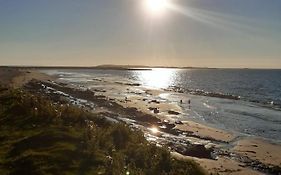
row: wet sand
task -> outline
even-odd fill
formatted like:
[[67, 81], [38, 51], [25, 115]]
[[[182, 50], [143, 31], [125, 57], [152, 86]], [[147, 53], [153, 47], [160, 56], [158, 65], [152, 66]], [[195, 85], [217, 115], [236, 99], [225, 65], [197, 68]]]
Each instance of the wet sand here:
[[234, 146], [233, 151], [246, 156], [254, 160], [255, 160], [268, 164], [281, 167], [281, 146], [276, 144], [273, 144], [261, 139], [242, 139], [244, 140], [239, 140], [235, 147]]
[[[125, 107], [135, 107], [142, 112], [153, 115], [163, 121], [164, 120], [168, 120], [173, 123], [174, 123], [179, 120], [176, 114], [177, 113], [181, 114], [182, 112], [181, 108], [177, 105], [173, 104], [170, 104], [156, 100], [156, 103], [151, 102], [151, 100], [144, 100], [138, 96], [132, 96], [128, 98], [127, 97], [127, 101], [118, 101], [119, 104]], [[193, 133], [193, 135], [203, 139], [210, 140], [215, 140], [221, 142], [230, 142], [237, 137], [233, 134], [229, 132], [214, 128], [209, 127], [192, 121], [181, 121], [181, 124], [176, 124], [175, 129], [188, 132]], [[171, 111], [175, 112], [175, 114], [168, 114], [172, 112]], [[157, 112], [154, 111], [154, 109], [157, 109]], [[160, 92], [156, 93], [160, 95]]]
[[[162, 131], [165, 132], [169, 132], [179, 130], [178, 134], [188, 133], [186, 138], [191, 137], [190, 141], [194, 141], [190, 144], [202, 143], [206, 143], [205, 146], [210, 145], [215, 151], [216, 155], [216, 159], [207, 159], [184, 156], [177, 153], [175, 155], [176, 157], [193, 159], [196, 161], [209, 172], [223, 174], [261, 174], [264, 172], [270, 172], [273, 174], [277, 174], [281, 172], [280, 168], [281, 166], [281, 146], [279, 145], [272, 144], [261, 139], [244, 138], [244, 139], [236, 141], [236, 135], [219, 129], [209, 127], [192, 121], [184, 121], [180, 124], [176, 124], [177, 119], [177, 115], [173, 115], [167, 116], [168, 111], [172, 111], [181, 113], [181, 109], [177, 105], [167, 104], [156, 99], [152, 101], [153, 97], [158, 96], [162, 91], [143, 89], [139, 88], [148, 94], [149, 98], [145, 100], [141, 97], [137, 95], [133, 95], [126, 99], [119, 99], [108, 96], [107, 92], [99, 92], [98, 95], [105, 95], [100, 98], [96, 98], [95, 104], [99, 99], [99, 103], [105, 105], [94, 108], [99, 112], [102, 113], [117, 111], [110, 108], [118, 108], [122, 115], [135, 116], [139, 116], [133, 119], [137, 120], [141, 117], [144, 117], [140, 121], [145, 123], [147, 127], [154, 124], [160, 126], [166, 123], [170, 123], [168, 129]], [[9, 85], [17, 88], [23, 86], [31, 80], [35, 79], [40, 82], [51, 84], [51, 80], [56, 80], [56, 78], [45, 75], [34, 70], [22, 69], [23, 70], [14, 69], [0, 68], [0, 83], [3, 85]], [[83, 97], [84, 95], [77, 91], [77, 97]], [[123, 88], [130, 89], [131, 85], [123, 85]], [[251, 165], [254, 161], [258, 161], [257, 165]], [[112, 113], [108, 117], [115, 117]], [[157, 112], [150, 109], [156, 108]], [[214, 145], [210, 144], [214, 141]], [[69, 90], [70, 94], [73, 91]], [[90, 98], [87, 99], [89, 102]]]
[[183, 125], [177, 125], [176, 128], [180, 130], [191, 132], [193, 132], [193, 133], [201, 138], [211, 139], [214, 140], [219, 141], [228, 142], [232, 141], [235, 137], [235, 135], [225, 131], [218, 129], [209, 127], [195, 122], [190, 121], [187, 121], [183, 122]]

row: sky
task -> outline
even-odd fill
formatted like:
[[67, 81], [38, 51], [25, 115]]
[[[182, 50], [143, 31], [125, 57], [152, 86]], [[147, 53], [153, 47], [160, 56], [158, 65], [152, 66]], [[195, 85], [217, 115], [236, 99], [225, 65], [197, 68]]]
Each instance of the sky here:
[[229, 68], [281, 68], [281, 0], [170, 0], [170, 5], [162, 14], [155, 14], [144, 7], [144, 0], [7, 0], [0, 0], [0, 65], [41, 66], [92, 66], [104, 64], [135, 65], [166, 66], [222, 67]]

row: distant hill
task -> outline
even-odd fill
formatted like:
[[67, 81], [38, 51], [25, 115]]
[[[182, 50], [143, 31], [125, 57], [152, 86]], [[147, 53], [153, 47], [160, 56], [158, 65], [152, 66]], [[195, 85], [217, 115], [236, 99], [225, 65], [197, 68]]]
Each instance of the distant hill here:
[[13, 68], [35, 68], [53, 69], [99, 69], [124, 70], [150, 70], [154, 68], [162, 68], [181, 69], [219, 69], [217, 68], [199, 67], [185, 67], [167, 66], [155, 66], [137, 65], [118, 65], [104, 64], [106, 65], [90, 66], [0, 66], [0, 68], [8, 68], [6, 67]]
[[99, 65], [92, 68], [110, 69], [127, 69], [125, 70], [132, 69], [144, 69], [161, 68], [166, 68], [183, 69], [214, 69], [216, 68], [200, 67], [184, 67], [168, 66], [154, 66], [138, 65], [116, 65], [107, 64], [103, 65]]
[[107, 64], [109, 65], [99, 65], [91, 68], [102, 69], [107, 69], [122, 70], [151, 70], [151, 67], [142, 65], [113, 65]]

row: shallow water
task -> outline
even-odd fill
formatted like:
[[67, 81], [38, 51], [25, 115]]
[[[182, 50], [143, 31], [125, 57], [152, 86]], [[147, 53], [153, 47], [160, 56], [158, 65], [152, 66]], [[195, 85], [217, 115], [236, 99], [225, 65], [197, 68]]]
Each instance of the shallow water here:
[[[163, 90], [161, 94], [155, 98], [161, 100], [166, 103], [172, 103], [181, 107], [184, 113], [176, 117], [180, 120], [192, 120], [219, 128], [228, 130], [243, 135], [250, 135], [257, 136], [273, 140], [277, 142], [281, 142], [281, 113], [280, 109], [281, 99], [281, 70], [242, 70], [210, 69], [191, 69], [187, 70], [171, 69], [160, 69], [132, 71], [116, 70], [64, 69], [62, 70], [41, 70], [46, 73], [59, 76], [61, 80], [65, 81], [79, 87], [94, 89], [106, 89], [107, 93], [112, 97], [121, 99], [130, 95], [125, 87], [133, 83], [139, 83], [141, 86], [130, 86], [133, 92], [141, 96], [147, 96], [140, 87]], [[240, 100], [232, 100], [232, 96], [239, 97]], [[116, 87], [124, 84], [124, 90]], [[191, 105], [187, 104], [189, 99], [191, 99]], [[217, 97], [211, 97], [213, 93]], [[184, 93], [175, 93], [179, 91]], [[191, 95], [193, 94], [202, 94], [200, 95]], [[179, 102], [183, 99], [183, 103]]]

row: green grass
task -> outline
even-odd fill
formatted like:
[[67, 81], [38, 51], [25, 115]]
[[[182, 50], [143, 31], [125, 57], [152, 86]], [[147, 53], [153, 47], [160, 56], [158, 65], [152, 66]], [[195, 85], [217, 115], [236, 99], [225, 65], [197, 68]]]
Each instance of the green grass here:
[[0, 90], [0, 175], [11, 175], [18, 174], [22, 175], [69, 174], [94, 174], [119, 175], [128, 172], [132, 175], [173, 174], [173, 175], [190, 174], [204, 174], [200, 167], [192, 161], [182, 161], [172, 158], [169, 152], [164, 148], [160, 148], [146, 141], [141, 131], [133, 131], [128, 127], [122, 124], [113, 124], [93, 114], [85, 112], [76, 107], [57, 104], [54, 104], [49, 100], [18, 90]]

